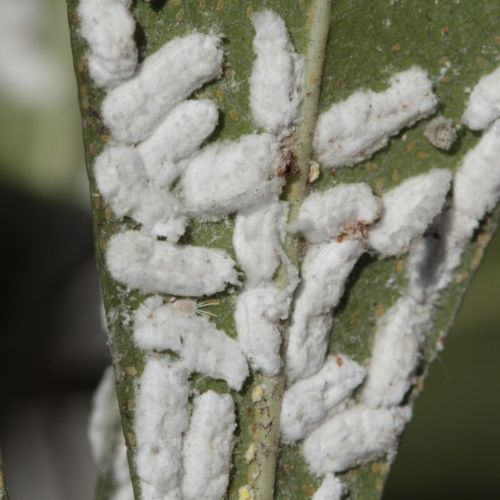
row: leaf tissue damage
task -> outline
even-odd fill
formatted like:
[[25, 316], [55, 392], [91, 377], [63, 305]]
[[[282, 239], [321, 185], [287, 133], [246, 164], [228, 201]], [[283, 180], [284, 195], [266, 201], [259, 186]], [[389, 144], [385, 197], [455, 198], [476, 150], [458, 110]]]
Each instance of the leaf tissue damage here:
[[[433, 5], [424, 13], [418, 1], [375, 2], [368, 20], [358, 0], [342, 0], [331, 6], [327, 0], [298, 1], [294, 10], [284, 1], [225, 2], [217, 1], [151, 3], [127, 0], [69, 0], [69, 9], [77, 67], [106, 308], [125, 438], [129, 449], [130, 479], [124, 470], [123, 436], [115, 430], [118, 417], [108, 372], [94, 405], [93, 442], [112, 434], [107, 498], [133, 499], [132, 486], [137, 499], [303, 498], [328, 499], [378, 497], [401, 434], [411, 415], [417, 379], [436, 351], [440, 314], [451, 318], [465, 284], [453, 291], [454, 279], [483, 219], [494, 210], [500, 196], [500, 72], [494, 64], [494, 35], [483, 29], [481, 47], [469, 43], [478, 27], [468, 22], [468, 5]], [[492, 6], [475, 7], [474, 16], [490, 17]], [[440, 150], [442, 132], [437, 124], [446, 124], [446, 147]], [[421, 53], [423, 31], [418, 23], [426, 25], [427, 46]], [[366, 254], [371, 256], [364, 268], [358, 261]], [[374, 300], [386, 305], [372, 311]], [[95, 454], [103, 464], [103, 448]], [[135, 35], [144, 33], [139, 47]]]

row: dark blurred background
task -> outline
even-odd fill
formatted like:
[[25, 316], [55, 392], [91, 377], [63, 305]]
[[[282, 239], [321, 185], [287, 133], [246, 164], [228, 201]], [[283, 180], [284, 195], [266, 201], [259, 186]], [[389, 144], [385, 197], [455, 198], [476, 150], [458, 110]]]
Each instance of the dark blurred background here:
[[[12, 500], [87, 500], [92, 498], [96, 475], [86, 437], [91, 395], [109, 359], [100, 318], [100, 298], [95, 264], [77, 102], [63, 0], [0, 0], [0, 200], [2, 311], [0, 318], [0, 440], [4, 453], [7, 480]], [[431, 370], [388, 483], [384, 500], [430, 500], [448, 498], [459, 500], [496, 498], [500, 468], [500, 395], [498, 388], [500, 377], [500, 234], [493, 242], [452, 331], [445, 350]]]

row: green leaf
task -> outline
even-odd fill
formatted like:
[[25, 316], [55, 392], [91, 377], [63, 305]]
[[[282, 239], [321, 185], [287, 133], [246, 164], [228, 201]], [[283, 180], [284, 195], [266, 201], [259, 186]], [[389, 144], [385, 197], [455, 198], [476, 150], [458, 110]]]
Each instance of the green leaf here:
[[[239, 0], [178, 0], [147, 2], [138, 0], [132, 9], [138, 24], [138, 36], [141, 58], [151, 54], [168, 41], [195, 29], [223, 33], [225, 38], [226, 69], [223, 79], [205, 86], [197, 95], [215, 100], [224, 118], [216, 139], [235, 139], [254, 130], [248, 104], [248, 80], [254, 57], [251, 44], [254, 33], [249, 17], [253, 11], [268, 7], [280, 14], [286, 22], [298, 52], [306, 56], [306, 86], [295, 146], [296, 172], [288, 181], [284, 196], [290, 202], [292, 219], [308, 191], [307, 178], [311, 156], [311, 141], [317, 114], [360, 88], [383, 89], [392, 74], [416, 64], [426, 68], [435, 79], [450, 65], [436, 86], [442, 113], [458, 122], [467, 96], [464, 90], [496, 67], [500, 40], [496, 33], [500, 10], [498, 2], [475, 2], [400, 0], [366, 2], [361, 0]], [[133, 344], [129, 317], [146, 297], [138, 291], [129, 292], [113, 280], [104, 265], [103, 256], [109, 237], [124, 227], [124, 222], [116, 219], [100, 197], [94, 184], [92, 164], [109, 138], [98, 114], [104, 93], [93, 85], [88, 76], [85, 61], [86, 46], [78, 33], [77, 0], [67, 0], [84, 128], [84, 134], [94, 216], [97, 254], [107, 315], [124, 432], [129, 449], [133, 454], [134, 381], [143, 368], [142, 352]], [[238, 433], [233, 456], [233, 469], [227, 498], [237, 500], [240, 487], [251, 483], [256, 499], [310, 499], [320, 482], [308, 472], [299, 446], [286, 446], [279, 443], [279, 413], [285, 382], [283, 375], [273, 379], [254, 373], [241, 392], [230, 391], [237, 405]], [[351, 279], [342, 303], [335, 312], [331, 349], [348, 355], [362, 364], [370, 357], [376, 318], [394, 303], [405, 286], [405, 258], [378, 260], [367, 256], [360, 263]], [[477, 141], [477, 135], [462, 128], [458, 146], [448, 153], [432, 148], [422, 132], [427, 124], [424, 120], [392, 140], [389, 146], [354, 168], [340, 169], [333, 175], [324, 171], [312, 189], [321, 190], [345, 182], [367, 182], [379, 195], [408, 177], [439, 167], [454, 170], [463, 156]], [[432, 332], [428, 336], [425, 359], [426, 365], [435, 358], [438, 339], [446, 333], [496, 224], [498, 213], [483, 224], [467, 252], [459, 271], [460, 281], [453, 283], [440, 300]], [[389, 468], [385, 460], [349, 471], [342, 477], [353, 499], [375, 499], [380, 497]], [[186, 243], [221, 248], [232, 254], [232, 222], [228, 223], [191, 223]], [[233, 318], [235, 296], [228, 292], [217, 295], [221, 302], [215, 323], [232, 337], [236, 336]], [[190, 381], [200, 392], [209, 388], [227, 393], [225, 384], [197, 376]], [[286, 251], [294, 262], [299, 262], [304, 243], [300, 238], [288, 236]], [[252, 442], [256, 445], [256, 458], [248, 463], [244, 455]], [[255, 398], [255, 388], [263, 385], [267, 388], [263, 398]], [[132, 479], [139, 500], [139, 487], [132, 467]], [[282, 270], [277, 281], [286, 282], [286, 273]]]

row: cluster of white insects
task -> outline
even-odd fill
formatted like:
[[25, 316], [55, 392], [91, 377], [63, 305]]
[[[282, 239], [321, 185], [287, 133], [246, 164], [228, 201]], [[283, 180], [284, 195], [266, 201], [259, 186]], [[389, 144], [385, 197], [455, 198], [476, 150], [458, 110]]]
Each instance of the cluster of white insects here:
[[[451, 281], [465, 247], [483, 216], [497, 204], [500, 186], [500, 69], [482, 79], [473, 91], [462, 121], [473, 130], [486, 130], [478, 145], [466, 155], [454, 176], [446, 169], [434, 169], [405, 181], [378, 199], [366, 183], [344, 184], [306, 197], [295, 222], [288, 224], [288, 205], [279, 199], [283, 186], [283, 143], [297, 121], [302, 92], [303, 60], [295, 51], [282, 18], [271, 10], [253, 14], [255, 59], [250, 80], [250, 104], [255, 124], [265, 132], [250, 134], [232, 142], [217, 141], [202, 146], [218, 124], [218, 109], [211, 100], [188, 99], [193, 92], [221, 75], [224, 56], [220, 37], [196, 32], [171, 40], [138, 66], [130, 0], [80, 0], [81, 33], [89, 45], [89, 71], [96, 84], [108, 90], [100, 112], [113, 138], [96, 160], [94, 169], [98, 190], [117, 217], [128, 216], [141, 224], [142, 229], [119, 232], [108, 241], [107, 266], [112, 276], [123, 285], [152, 294], [134, 314], [134, 340], [145, 353], [145, 369], [138, 382], [135, 411], [136, 467], [143, 499], [221, 499], [227, 489], [236, 420], [233, 398], [210, 391], [194, 397], [191, 411], [188, 378], [194, 372], [225, 381], [233, 390], [240, 390], [251, 369], [272, 377], [281, 371], [279, 322], [287, 319], [294, 298], [285, 368], [289, 384], [282, 403], [281, 432], [285, 442], [302, 441], [304, 456], [313, 474], [325, 478], [314, 499], [339, 499], [345, 492], [336, 474], [363, 463], [394, 454], [398, 438], [412, 411], [404, 399], [414, 383], [424, 341], [438, 295]], [[438, 102], [426, 71], [415, 67], [395, 75], [384, 92], [359, 91], [318, 116], [313, 151], [324, 169], [350, 167], [370, 157], [400, 131], [435, 112]], [[327, 353], [333, 312], [343, 295], [345, 283], [360, 256], [370, 249], [382, 258], [409, 253], [409, 288], [378, 323], [371, 361], [364, 367], [342, 353]], [[236, 304], [235, 319], [238, 335], [236, 341], [214, 326], [205, 307], [214, 302], [195, 300], [240, 284], [233, 259], [224, 251], [178, 244], [190, 220], [219, 220], [236, 213], [233, 241], [235, 253], [247, 280]], [[286, 231], [301, 233], [309, 245], [299, 272], [291, 263], [283, 248]], [[272, 279], [281, 265], [288, 273], [288, 286], [281, 290]], [[133, 498], [126, 473], [114, 499]], [[168, 303], [155, 292], [184, 297]], [[123, 447], [119, 462], [126, 468]], [[158, 353], [175, 352], [177, 359]], [[251, 497], [251, 484], [243, 491]]]

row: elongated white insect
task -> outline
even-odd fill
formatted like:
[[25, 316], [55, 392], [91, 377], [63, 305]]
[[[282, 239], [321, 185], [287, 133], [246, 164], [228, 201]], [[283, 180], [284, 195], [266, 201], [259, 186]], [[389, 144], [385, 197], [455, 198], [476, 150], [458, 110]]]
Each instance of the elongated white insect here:
[[174, 107], [150, 137], [137, 146], [147, 173], [159, 186], [168, 188], [182, 172], [179, 162], [195, 153], [204, 141], [214, 130], [218, 121], [218, 109], [213, 101], [200, 99], [184, 101]]
[[131, 0], [80, 0], [78, 7], [81, 34], [88, 43], [90, 50], [88, 63], [90, 75], [97, 85], [104, 87], [113, 87], [128, 79], [134, 74], [137, 64], [138, 53], [134, 37], [135, 29], [135, 21], [130, 11]]
[[277, 289], [275, 285], [270, 283], [263, 285], [255, 286], [244, 290], [239, 296], [236, 303], [235, 318], [238, 335], [238, 341], [250, 364], [254, 370], [259, 370], [269, 376], [276, 376], [281, 366], [280, 350], [281, 342], [281, 335], [278, 325], [279, 321], [287, 317], [291, 297], [289, 292]]
[[228, 142], [217, 142], [208, 146], [188, 162], [180, 181], [180, 194], [188, 213], [192, 216], [204, 220], [216, 219], [261, 202], [273, 195], [280, 194], [284, 181], [278, 175], [282, 160], [279, 150], [279, 144], [271, 134], [253, 134], [241, 137], [238, 141]]
[[195, 297], [214, 294], [225, 289], [228, 284], [235, 284], [239, 283], [232, 259], [224, 251], [186, 245], [177, 245], [155, 239], [138, 231], [126, 231], [115, 235], [109, 240], [106, 255], [107, 266], [112, 276], [119, 282], [133, 289], [139, 289], [145, 292], [158, 292], [190, 297]]
[[229, 473], [231, 466], [231, 454], [233, 446], [233, 433], [236, 427], [235, 419], [234, 404], [230, 395], [221, 395], [211, 391], [207, 391], [194, 399], [194, 407], [189, 428], [184, 439], [183, 452], [183, 461], [182, 496], [183, 500], [197, 500], [202, 498], [208, 500], [218, 500], [224, 497], [229, 481]]
[[247, 283], [251, 285], [271, 281], [280, 263], [285, 257], [282, 247], [285, 237], [285, 228], [288, 211], [287, 203], [278, 201], [277, 197], [273, 197], [258, 204], [237, 212], [233, 237], [233, 244], [239, 265], [245, 271]]
[[282, 18], [273, 11], [265, 10], [253, 14], [252, 19], [256, 32], [253, 42], [253, 47], [256, 57], [253, 65], [249, 83], [250, 87], [250, 106], [255, 122], [268, 131], [282, 135], [288, 132], [296, 119], [301, 99], [303, 72], [303, 62], [301, 57], [296, 53], [291, 41], [285, 24]]
[[136, 469], [140, 484], [143, 500], [155, 500], [159, 498], [181, 498], [182, 460], [182, 444], [183, 434], [188, 428], [189, 423], [188, 400], [189, 395], [188, 374], [182, 363], [168, 361], [167, 359], [151, 356], [146, 359], [144, 370], [138, 382], [135, 401], [135, 437], [137, 443], [135, 457]]
[[345, 355], [332, 355], [327, 360], [319, 372], [308, 378], [300, 380], [288, 388], [284, 394], [281, 415], [281, 432], [283, 439], [287, 442], [292, 442], [302, 439], [327, 418], [344, 410], [347, 402], [354, 389], [361, 384], [365, 376], [365, 369]]
[[340, 235], [363, 231], [364, 227], [374, 222], [381, 214], [380, 202], [373, 194], [369, 186], [364, 183], [344, 183], [322, 192], [314, 192], [306, 198], [301, 207], [298, 217], [294, 223], [290, 225], [289, 230], [293, 232], [299, 231], [311, 242], [319, 243], [334, 239]]
[[316, 429], [304, 441], [304, 453], [307, 463], [314, 474], [321, 475], [340, 472], [384, 456], [391, 458], [395, 453], [399, 435], [407, 422], [411, 417], [411, 409], [407, 407], [387, 409], [371, 409], [360, 405], [351, 408], [340, 414], [336, 415]]
[[332, 324], [332, 311], [343, 295], [346, 281], [358, 259], [365, 249], [361, 241], [356, 239], [339, 242], [322, 243], [311, 245], [307, 251], [303, 261], [302, 270], [302, 281], [299, 287], [290, 328], [288, 349], [286, 354], [288, 379], [292, 381], [310, 376], [317, 372], [324, 362], [328, 344], [328, 337]]
[[462, 120], [471, 130], [484, 130], [500, 117], [500, 66], [492, 72], [482, 77], [478, 83], [474, 87], [470, 95]]
[[102, 105], [102, 114], [104, 122], [109, 128], [114, 139], [125, 144], [135, 144], [149, 137], [175, 106], [207, 82], [219, 77], [221, 73], [223, 54], [218, 36], [196, 33], [173, 39], [145, 60], [134, 77], [109, 92]]
[[426, 334], [431, 323], [431, 309], [425, 305], [418, 304], [410, 295], [401, 297], [378, 322], [367, 380], [362, 393], [362, 401], [371, 407], [392, 407], [401, 404], [405, 396], [415, 381], [416, 371], [420, 361], [423, 344]]
[[422, 235], [438, 214], [442, 211], [451, 183], [452, 173], [445, 169], [434, 169], [426, 173], [409, 178], [382, 196], [383, 214], [380, 220], [368, 230], [368, 243], [383, 257], [398, 255], [407, 251], [411, 243]]
[[314, 150], [323, 166], [332, 168], [354, 165], [370, 157], [373, 153], [387, 145], [391, 136], [395, 135], [403, 129], [432, 114], [436, 108], [438, 101], [432, 90], [432, 84], [426, 71], [416, 66], [396, 74], [390, 80], [388, 89], [382, 92], [364, 91], [357, 91], [344, 101], [333, 105], [319, 117], [314, 138]]

